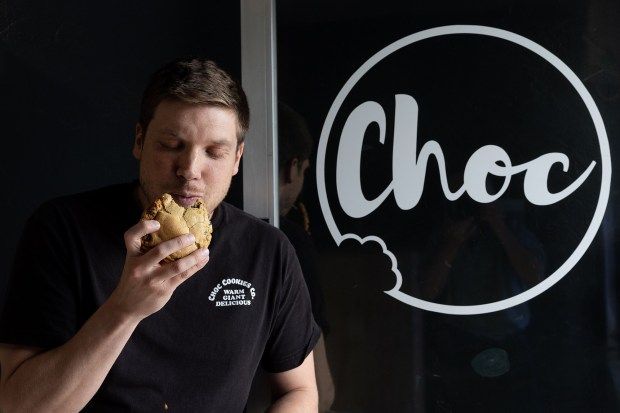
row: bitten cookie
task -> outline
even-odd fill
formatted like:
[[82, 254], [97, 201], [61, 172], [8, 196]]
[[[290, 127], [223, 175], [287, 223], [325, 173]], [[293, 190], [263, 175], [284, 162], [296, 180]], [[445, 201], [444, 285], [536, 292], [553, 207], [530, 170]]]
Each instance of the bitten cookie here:
[[199, 248], [208, 247], [212, 238], [212, 225], [210, 221], [208, 212], [203, 201], [199, 199], [192, 205], [186, 208], [179, 205], [175, 202], [171, 195], [165, 194], [155, 200], [152, 205], [143, 212], [142, 217], [143, 220], [156, 220], [160, 222], [160, 229], [154, 233], [145, 235], [142, 239], [141, 247], [143, 252], [147, 251], [162, 242], [190, 232], [195, 236], [195, 243], [182, 249], [177, 251], [165, 258], [165, 261], [174, 261], [186, 256]]

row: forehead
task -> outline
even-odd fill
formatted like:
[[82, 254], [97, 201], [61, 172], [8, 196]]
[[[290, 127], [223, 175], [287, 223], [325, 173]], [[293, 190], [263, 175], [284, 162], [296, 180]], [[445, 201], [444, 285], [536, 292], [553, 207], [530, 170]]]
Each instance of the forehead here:
[[174, 100], [163, 100], [156, 108], [148, 129], [154, 133], [166, 133], [182, 137], [189, 137], [196, 134], [202, 135], [206, 133], [219, 135], [222, 138], [228, 136], [232, 136], [236, 141], [238, 128], [238, 118], [236, 113], [232, 110], [223, 106], [215, 105], [192, 104]]

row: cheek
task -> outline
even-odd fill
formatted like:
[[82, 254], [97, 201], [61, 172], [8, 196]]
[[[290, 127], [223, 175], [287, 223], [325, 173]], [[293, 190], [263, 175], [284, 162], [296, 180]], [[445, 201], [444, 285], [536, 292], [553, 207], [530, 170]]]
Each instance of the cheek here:
[[152, 175], [162, 175], [170, 172], [170, 171], [174, 169], [175, 160], [167, 156], [161, 154], [156, 156], [143, 156], [141, 163], [141, 168], [145, 171]]
[[223, 165], [206, 165], [201, 169], [202, 175], [206, 180], [217, 181], [222, 181], [223, 177], [230, 173], [230, 169]]

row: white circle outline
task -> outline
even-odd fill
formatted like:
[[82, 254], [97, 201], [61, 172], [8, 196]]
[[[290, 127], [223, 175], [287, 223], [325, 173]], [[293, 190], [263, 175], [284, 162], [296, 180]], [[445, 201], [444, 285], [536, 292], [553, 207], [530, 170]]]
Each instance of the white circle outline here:
[[[611, 160], [608, 139], [602, 118], [593, 99], [581, 81], [569, 67], [553, 54], [538, 44], [524, 37], [508, 31], [487, 26], [465, 25], [450, 25], [425, 30], [405, 37], [389, 45], [368, 59], [347, 81], [336, 97], [329, 111], [322, 129], [317, 154], [317, 186], [320, 205], [329, 230], [338, 245], [345, 239], [354, 238], [363, 243], [370, 240], [377, 242], [388, 252], [393, 261], [392, 269], [399, 278], [394, 289], [385, 292], [393, 297], [410, 305], [426, 310], [440, 313], [458, 315], [472, 315], [498, 311], [518, 305], [530, 300], [547, 290], [565, 276], [577, 263], [585, 253], [596, 235], [604, 216], [609, 197], [611, 180]], [[356, 83], [375, 65], [393, 52], [416, 42], [434, 37], [453, 34], [476, 34], [499, 38], [519, 45], [540, 56], [556, 68], [571, 84], [579, 94], [591, 116], [597, 133], [601, 154], [601, 189], [596, 209], [591, 222], [582, 239], [573, 252], [559, 268], [537, 285], [515, 296], [495, 302], [477, 305], [457, 306], [434, 303], [409, 296], [399, 290], [402, 278], [395, 265], [394, 256], [386, 249], [382, 239], [372, 236], [361, 239], [353, 234], [340, 234], [330, 210], [325, 188], [325, 158], [327, 143], [334, 120], [342, 104]]]

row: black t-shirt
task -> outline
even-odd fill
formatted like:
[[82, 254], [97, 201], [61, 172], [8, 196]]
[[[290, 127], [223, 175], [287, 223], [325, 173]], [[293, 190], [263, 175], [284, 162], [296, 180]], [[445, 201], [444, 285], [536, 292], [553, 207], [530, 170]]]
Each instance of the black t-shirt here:
[[[95, 396], [83, 411], [90, 412], [151, 412], [164, 410], [186, 412], [242, 412], [255, 372], [260, 363], [267, 371], [282, 372], [299, 366], [314, 346], [319, 336], [319, 329], [312, 317], [309, 297], [294, 249], [279, 230], [223, 202], [213, 216], [213, 239], [210, 247], [210, 260], [206, 267], [179, 286], [163, 309], [143, 320], [138, 326]], [[99, 306], [106, 300], [118, 283], [125, 259], [124, 232], [139, 220], [141, 212], [132, 195], [134, 184], [124, 184], [53, 200], [42, 206], [27, 223], [15, 260], [3, 311], [0, 317], [0, 342], [48, 348], [59, 346], [71, 338]]]

